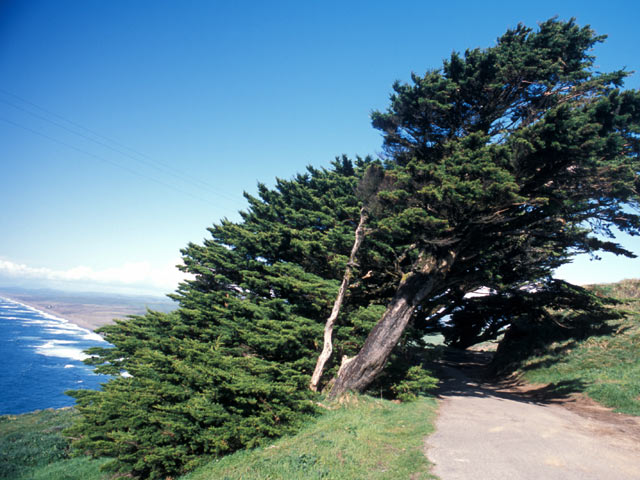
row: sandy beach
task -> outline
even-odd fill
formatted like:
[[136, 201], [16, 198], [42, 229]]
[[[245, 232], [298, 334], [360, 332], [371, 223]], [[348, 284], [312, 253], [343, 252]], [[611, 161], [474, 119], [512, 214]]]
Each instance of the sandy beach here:
[[0, 291], [0, 295], [6, 298], [29, 306], [44, 312], [64, 319], [78, 326], [92, 331], [100, 327], [114, 322], [116, 318], [125, 318], [130, 315], [141, 315], [146, 312], [147, 307], [164, 311], [168, 310], [167, 305], [150, 305], [142, 300], [135, 297], [125, 299], [104, 297], [90, 298], [63, 296], [57, 299], [55, 295], [43, 295], [27, 293], [4, 292]]

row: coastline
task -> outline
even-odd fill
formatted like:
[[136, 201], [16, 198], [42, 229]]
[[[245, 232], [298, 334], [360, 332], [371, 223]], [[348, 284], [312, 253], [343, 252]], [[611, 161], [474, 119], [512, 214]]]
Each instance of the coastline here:
[[15, 303], [19, 304], [60, 321], [67, 322], [92, 332], [99, 327], [113, 322], [113, 320], [107, 320], [100, 316], [93, 317], [93, 318], [82, 315], [74, 314], [63, 308], [56, 308], [57, 305], [49, 302], [39, 301], [28, 301], [22, 298], [22, 296], [10, 295], [4, 293], [0, 293], [0, 297]]
[[139, 315], [144, 315], [148, 309], [165, 312], [175, 309], [175, 304], [162, 298], [102, 294], [100, 293], [91, 294], [73, 293], [53, 291], [18, 291], [0, 288], [0, 296], [34, 309], [93, 332], [100, 327], [114, 323], [116, 319], [124, 319], [130, 316]]
[[8, 366], [2, 380], [3, 391], [0, 397], [0, 415], [17, 415], [44, 409], [53, 409], [72, 406], [75, 402], [64, 392], [83, 388], [97, 390], [106, 377], [95, 374], [93, 367], [84, 364], [84, 360], [90, 357], [86, 350], [95, 347], [109, 347], [103, 336], [58, 314], [53, 314], [52, 309], [39, 309], [32, 301], [29, 305], [16, 295], [8, 295], [4, 292], [0, 295], [2, 306], [0, 313], [1, 320], [0, 347], [2, 359]]

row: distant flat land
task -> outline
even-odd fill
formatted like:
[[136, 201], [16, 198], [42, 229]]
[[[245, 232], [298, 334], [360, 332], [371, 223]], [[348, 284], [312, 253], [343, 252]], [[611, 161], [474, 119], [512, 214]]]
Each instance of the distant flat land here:
[[26, 304], [42, 311], [65, 319], [84, 328], [93, 330], [99, 327], [113, 322], [114, 318], [124, 318], [130, 315], [140, 315], [145, 313], [147, 309], [166, 312], [173, 310], [177, 305], [168, 298], [151, 296], [140, 296], [98, 293], [73, 293], [46, 289], [38, 290], [29, 290], [14, 288], [0, 288], [0, 296]]

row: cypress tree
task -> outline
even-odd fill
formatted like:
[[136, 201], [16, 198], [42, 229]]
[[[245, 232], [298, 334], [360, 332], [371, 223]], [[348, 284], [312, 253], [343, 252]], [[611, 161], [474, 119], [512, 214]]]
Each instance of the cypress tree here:
[[549, 280], [554, 268], [568, 261], [574, 253], [605, 251], [628, 256], [634, 255], [613, 241], [603, 240], [594, 233], [613, 238], [615, 229], [635, 235], [640, 234], [639, 198], [640, 146], [640, 92], [620, 89], [628, 72], [599, 73], [593, 69], [594, 59], [588, 51], [605, 37], [596, 35], [591, 28], [553, 19], [540, 24], [538, 31], [520, 25], [501, 36], [494, 47], [452, 54], [440, 69], [412, 76], [412, 84], [395, 84], [388, 111], [373, 113], [373, 125], [384, 133], [389, 187], [379, 193], [387, 214], [382, 222], [394, 235], [395, 243], [407, 245], [403, 270], [385, 314], [373, 329], [358, 355], [339, 375], [331, 393], [335, 397], [348, 390], [364, 390], [380, 372], [412, 317], [423, 315], [440, 302], [458, 299], [483, 285], [499, 292]]
[[[239, 222], [224, 220], [209, 229], [210, 239], [183, 249], [184, 270], [194, 275], [171, 296], [180, 304], [175, 313], [136, 316], [100, 330], [115, 348], [92, 350], [97, 371], [114, 375], [101, 391], [74, 391], [82, 417], [70, 431], [76, 448], [93, 455], [111, 457], [110, 470], [150, 478], [180, 474], [204, 460], [289, 432], [314, 413], [315, 394], [307, 388], [322, 341], [322, 332], [347, 271], [349, 276], [332, 338], [336, 352], [353, 358], [340, 370], [334, 361], [327, 371], [337, 376], [330, 395], [337, 396], [348, 390], [364, 390], [379, 375], [397, 346], [419, 334], [417, 328], [452, 312], [448, 341], [464, 347], [508, 327], [544, 317], [544, 308], [527, 313], [532, 304], [597, 311], [601, 305], [583, 291], [551, 280], [551, 273], [577, 252], [607, 251], [633, 257], [632, 253], [601, 236], [613, 237], [613, 229], [639, 235], [640, 93], [620, 90], [627, 72], [595, 73], [589, 49], [604, 38], [586, 27], [551, 19], [534, 31], [521, 25], [499, 38], [495, 47], [452, 54], [440, 70], [412, 76], [412, 84], [396, 84], [388, 111], [373, 113], [373, 125], [384, 133], [385, 161], [337, 159], [329, 170], [311, 168], [290, 180], [278, 180], [273, 190], [261, 184]], [[363, 210], [368, 230], [353, 262], [347, 265]], [[481, 287], [489, 287], [497, 296], [471, 301], [465, 295]], [[372, 165], [375, 181], [364, 181], [364, 172]]]
[[[316, 412], [315, 395], [306, 388], [320, 347], [324, 320], [328, 316], [348, 260], [361, 209], [356, 193], [357, 182], [371, 159], [352, 161], [342, 157], [328, 169], [311, 169], [291, 180], [279, 180], [273, 190], [259, 184], [258, 196], [247, 195], [249, 206], [238, 223], [225, 220], [209, 229], [211, 236], [200, 245], [190, 244], [183, 250], [184, 270], [195, 277], [181, 284], [173, 296], [180, 308], [169, 314], [154, 312], [120, 321], [99, 330], [114, 347], [89, 351], [99, 373], [115, 375], [100, 391], [74, 390], [82, 418], [68, 431], [78, 451], [112, 458], [106, 469], [147, 478], [162, 478], [189, 470], [202, 461], [291, 432]], [[336, 329], [336, 349], [342, 354], [354, 354], [372, 323], [370, 301], [354, 300], [343, 307], [341, 327]]]

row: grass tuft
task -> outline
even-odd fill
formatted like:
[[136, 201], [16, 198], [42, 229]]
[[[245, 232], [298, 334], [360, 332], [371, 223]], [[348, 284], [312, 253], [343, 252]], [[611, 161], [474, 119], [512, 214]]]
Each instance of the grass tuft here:
[[425, 437], [432, 433], [436, 407], [435, 399], [420, 397], [411, 403], [396, 403], [364, 396], [351, 395], [301, 430], [297, 435], [280, 439], [268, 447], [238, 452], [215, 461], [181, 478], [181, 480], [223, 480], [326, 479], [346, 480], [365, 479], [377, 480], [405, 478], [414, 480], [436, 478], [429, 474], [429, 464], [423, 452]]

